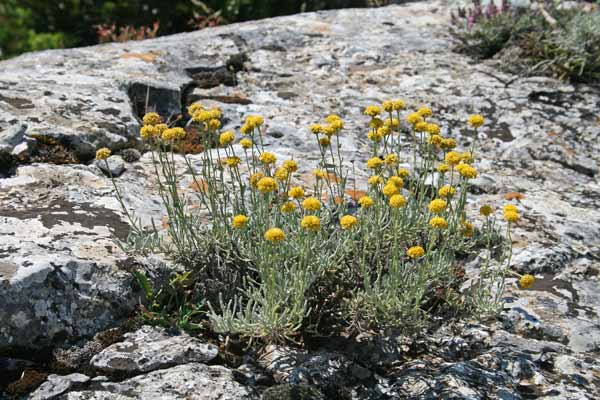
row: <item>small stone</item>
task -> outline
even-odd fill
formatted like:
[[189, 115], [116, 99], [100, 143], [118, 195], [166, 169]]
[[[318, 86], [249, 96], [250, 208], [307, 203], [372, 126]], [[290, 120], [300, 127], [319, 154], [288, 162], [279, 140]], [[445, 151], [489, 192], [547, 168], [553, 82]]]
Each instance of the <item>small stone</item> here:
[[114, 155], [105, 160], [96, 160], [95, 162], [96, 166], [102, 170], [106, 174], [113, 177], [117, 177], [123, 173], [126, 168], [124, 159], [120, 156]]
[[70, 390], [81, 386], [90, 381], [89, 377], [85, 375], [77, 373], [73, 373], [73, 374], [61, 376], [62, 375], [49, 375], [46, 382], [45, 382], [28, 398], [31, 400], [45, 400], [52, 399]]
[[141, 158], [141, 154], [139, 150], [132, 148], [128, 148], [130, 149], [125, 149], [120, 151], [119, 154], [123, 159], [125, 161], [130, 163], [133, 162], [137, 161]]

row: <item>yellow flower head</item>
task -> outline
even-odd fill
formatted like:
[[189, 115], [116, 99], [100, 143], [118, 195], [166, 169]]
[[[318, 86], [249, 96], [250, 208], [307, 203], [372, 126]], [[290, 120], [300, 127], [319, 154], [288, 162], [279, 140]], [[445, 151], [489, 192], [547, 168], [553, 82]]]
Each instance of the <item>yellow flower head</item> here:
[[258, 183], [264, 176], [264, 174], [259, 172], [252, 174], [249, 179], [250, 184], [253, 188], [257, 188], [258, 187]]
[[298, 169], [298, 165], [296, 161], [292, 160], [287, 160], [285, 161], [284, 161], [282, 166], [291, 172], [296, 172]]
[[140, 136], [143, 140], [147, 140], [154, 137], [158, 135], [158, 129], [153, 125], [144, 125], [140, 130]]
[[437, 146], [440, 146], [443, 142], [443, 138], [439, 135], [435, 134], [431, 136], [430, 136], [429, 140], [428, 140], [430, 144]]
[[375, 175], [368, 178], [368, 184], [372, 186], [376, 186], [383, 183], [384, 182], [383, 177], [382, 177], [379, 175]]
[[387, 197], [389, 197], [399, 193], [398, 187], [392, 182], [390, 182], [385, 185], [382, 190], [383, 194]]
[[434, 123], [428, 123], [427, 126], [426, 130], [429, 134], [434, 135], [439, 135], [440, 131], [440, 126]]
[[518, 209], [515, 205], [511, 204], [507, 204], [503, 207], [503, 211], [505, 212], [510, 211], [514, 212], [518, 212]]
[[434, 199], [429, 203], [428, 208], [430, 212], [436, 214], [441, 212], [445, 210], [447, 206], [447, 202], [445, 200], [441, 199]]
[[193, 115], [192, 113], [192, 118], [194, 122], [206, 122], [210, 120], [212, 116], [211, 112], [203, 109], [198, 109]]
[[234, 156], [229, 157], [225, 158], [224, 162], [228, 167], [233, 168], [239, 165], [241, 160], [239, 159], [241, 158]]
[[254, 127], [247, 124], [245, 124], [240, 127], [240, 132], [245, 135], [251, 134], [254, 129]]
[[105, 147], [97, 150], [96, 155], [96, 159], [99, 160], [106, 160], [109, 156], [110, 158], [111, 153], [110, 149], [109, 149]]
[[326, 125], [322, 126], [322, 133], [329, 138], [334, 135], [337, 131], [333, 125], [329, 124], [330, 125]]
[[382, 106], [383, 110], [387, 112], [391, 112], [394, 110], [393, 105], [394, 107], [394, 102], [390, 100], [382, 102]]
[[463, 153], [462, 154], [462, 162], [466, 164], [471, 164], [475, 161], [471, 152], [465, 152]]
[[504, 218], [507, 222], [512, 223], [514, 223], [518, 221], [520, 217], [518, 213], [519, 212], [512, 211], [508, 210], [510, 211], [504, 211]]
[[330, 114], [324, 119], [329, 123], [333, 123], [337, 121], [341, 121], [342, 120], [339, 116], [334, 114]]
[[194, 103], [189, 106], [188, 107], [188, 113], [191, 117], [192, 116], [197, 112], [203, 110], [203, 106], [199, 103]]
[[484, 120], [483, 116], [477, 114], [475, 115], [471, 115], [468, 119], [467, 121], [469, 125], [475, 128], [478, 128], [483, 125], [485, 121]]
[[335, 115], [329, 115], [326, 119], [329, 123], [331, 127], [337, 131], [339, 131], [344, 128], [344, 123], [342, 119], [339, 116]]
[[358, 202], [361, 207], [366, 209], [371, 207], [375, 204], [374, 203], [373, 199], [369, 196], [365, 196], [367, 195], [363, 196], [358, 200]]
[[286, 181], [289, 175], [289, 171], [285, 168], [281, 167], [277, 169], [274, 174], [277, 179], [283, 182], [284, 181]]
[[453, 151], [449, 151], [445, 156], [445, 160], [446, 164], [453, 166], [455, 166], [459, 164], [461, 160], [461, 155], [458, 153]]
[[387, 126], [384, 123], [384, 125], [378, 128], [377, 130], [377, 134], [382, 136], [386, 136], [390, 134], [391, 133], [391, 129]]
[[313, 172], [315, 176], [316, 179], [319, 180], [325, 179], [327, 175], [325, 171], [321, 169], [315, 169]]
[[161, 123], [162, 124], [155, 125], [156, 132], [156, 136], [161, 136], [164, 131], [169, 128], [167, 124]]
[[462, 232], [463, 236], [468, 237], [472, 237], [474, 232], [474, 228], [472, 224], [471, 223], [467, 221], [463, 221], [462, 224]]
[[164, 141], [170, 141], [183, 139], [186, 135], [186, 133], [184, 129], [180, 127], [177, 127], [173, 128], [169, 128], [163, 131], [162, 135], [161, 136]]
[[369, 124], [370, 127], [374, 129], [377, 129], [384, 125], [384, 122], [379, 118], [372, 118]]
[[263, 164], [268, 164], [266, 165], [273, 164], [277, 161], [277, 160], [276, 156], [272, 153], [268, 152], [264, 152], [260, 154], [259, 159]]
[[289, 197], [296, 199], [303, 198], [305, 195], [304, 189], [303, 188], [298, 186], [299, 187], [292, 187], [288, 192]]
[[307, 215], [309, 216], [306, 216], [302, 219], [300, 224], [303, 229], [311, 231], [318, 231], [320, 228], [320, 220], [317, 216], [311, 215]]
[[302, 202], [302, 206], [305, 210], [312, 211], [319, 211], [321, 208], [321, 203], [317, 198], [313, 197], [308, 197]]
[[275, 179], [274, 179], [270, 177], [262, 177], [257, 183], [257, 189], [262, 193], [268, 193], [276, 191], [278, 189], [278, 185]]
[[400, 124], [399, 120], [396, 118], [390, 118], [392, 119], [387, 119], [384, 121], [384, 125], [390, 128], [398, 128]]
[[253, 144], [251, 139], [245, 138], [244, 138], [240, 140], [240, 144], [244, 149], [248, 149], [252, 147]]
[[393, 101], [393, 108], [395, 111], [399, 111], [405, 109], [406, 105], [404, 101], [399, 99]]
[[417, 114], [424, 118], [427, 118], [432, 116], [432, 110], [428, 107], [422, 107], [418, 109]]
[[395, 185], [398, 189], [401, 189], [404, 185], [404, 181], [401, 177], [397, 176], [391, 176], [388, 180], [388, 184], [391, 183]]
[[264, 118], [258, 115], [251, 115], [246, 118], [245, 124], [253, 128], [259, 127], [263, 125], [264, 123]]
[[430, 219], [429, 224], [432, 227], [436, 229], [443, 229], [447, 228], [448, 225], [446, 220], [442, 217], [434, 217]]
[[419, 246], [413, 246], [408, 249], [406, 253], [408, 257], [412, 259], [416, 259], [422, 257], [425, 253], [423, 247]]
[[319, 138], [319, 144], [323, 147], [328, 147], [330, 145], [330, 141], [329, 137], [323, 137]]
[[400, 194], [396, 194], [392, 196], [391, 196], [389, 200], [389, 203], [392, 208], [400, 208], [406, 205], [407, 201], [405, 197]]
[[535, 282], [535, 278], [533, 275], [529, 274], [524, 274], [519, 280], [519, 284], [520, 288], [525, 289], [527, 289], [531, 287]]
[[340, 224], [343, 230], [349, 230], [353, 228], [353, 227], [357, 225], [358, 221], [356, 217], [349, 215], [345, 215], [340, 218]]
[[487, 217], [493, 213], [493, 208], [489, 205], [484, 205], [480, 207], [480, 214], [486, 217]]
[[313, 134], [317, 134], [322, 133], [323, 128], [321, 124], [312, 124], [309, 129]]
[[373, 118], [377, 116], [381, 113], [381, 110], [379, 106], [373, 105], [369, 105], [371, 106], [367, 106], [364, 111], [364, 114], [372, 117]]
[[219, 142], [221, 146], [224, 146], [230, 144], [234, 141], [235, 137], [233, 132], [231, 131], [227, 131], [222, 133], [221, 133], [219, 137]]
[[453, 197], [456, 192], [456, 189], [453, 187], [449, 185], [443, 185], [438, 191], [439, 196], [443, 198], [449, 198]]
[[457, 144], [456, 140], [452, 138], [444, 138], [441, 143], [440, 146], [442, 149], [452, 149], [456, 148]]
[[390, 153], [386, 155], [384, 161], [386, 165], [390, 166], [394, 166], [398, 165], [399, 161], [399, 158], [397, 154], [393, 153]]
[[143, 118], [143, 122], [145, 125], [149, 125], [153, 126], [161, 123], [162, 121], [161, 117], [158, 114], [154, 112], [150, 112], [150, 113], [145, 114]]
[[447, 164], [443, 163], [442, 163], [436, 167], [436, 169], [439, 173], [444, 174], [449, 171], [449, 166]]
[[367, 161], [367, 167], [374, 170], [378, 169], [383, 165], [384, 161], [379, 157], [373, 157]]
[[383, 134], [380, 133], [379, 130], [372, 130], [368, 132], [368, 139], [374, 142], [380, 142], [383, 138]]
[[237, 229], [240, 229], [245, 227], [246, 226], [249, 219], [247, 216], [241, 214], [233, 217], [232, 222], [232, 226]]
[[462, 166], [459, 171], [460, 175], [467, 179], [473, 179], [477, 177], [477, 172], [476, 168], [466, 164], [462, 164], [463, 168]]
[[208, 125], [209, 129], [216, 130], [220, 128], [221, 126], [221, 121], [217, 119], [211, 119], [210, 121], [209, 119]]
[[428, 127], [428, 125], [427, 123], [422, 121], [423, 122], [418, 122], [414, 127], [415, 131], [420, 132], [426, 132]]
[[270, 228], [270, 229], [266, 231], [264, 236], [265, 240], [270, 241], [268, 242], [276, 243], [284, 241], [286, 237], [284, 231], [279, 228]]
[[216, 107], [209, 110], [210, 119], [216, 119], [220, 120], [222, 117], [222, 113], [220, 109]]
[[288, 201], [284, 203], [283, 203], [280, 208], [281, 212], [286, 213], [290, 213], [295, 211], [296, 210], [296, 206], [293, 202], [289, 201]]
[[407, 178], [409, 175], [410, 177], [410, 172], [408, 169], [404, 168], [399, 168], [396, 174], [402, 178]]
[[411, 124], [414, 125], [415, 125], [418, 123], [423, 122], [423, 118], [417, 113], [411, 113], [406, 117], [406, 121]]

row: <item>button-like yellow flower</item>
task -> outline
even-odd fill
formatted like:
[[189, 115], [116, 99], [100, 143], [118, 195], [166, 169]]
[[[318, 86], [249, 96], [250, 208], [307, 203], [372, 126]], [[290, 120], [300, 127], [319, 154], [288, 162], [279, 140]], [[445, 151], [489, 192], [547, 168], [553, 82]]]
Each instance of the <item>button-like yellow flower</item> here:
[[533, 275], [529, 274], [524, 274], [519, 280], [519, 286], [523, 289], [527, 289], [531, 287], [535, 282], [535, 278]]
[[357, 225], [358, 221], [356, 217], [349, 215], [345, 215], [340, 218], [340, 224], [343, 230], [349, 230], [353, 228], [353, 227]]
[[445, 200], [441, 199], [434, 199], [429, 203], [428, 208], [430, 212], [436, 214], [441, 212], [445, 210], [447, 206], [447, 202]]
[[210, 121], [209, 119], [208, 125], [209, 129], [216, 130], [220, 128], [221, 126], [221, 121], [217, 119], [211, 119]]
[[291, 172], [296, 172], [298, 169], [298, 165], [296, 161], [292, 160], [287, 160], [285, 161], [284, 161], [282, 166]]
[[369, 131], [367, 136], [369, 140], [370, 140], [377, 143], [381, 141], [383, 139], [383, 135], [378, 132], [380, 131], [376, 130], [373, 130]]
[[319, 144], [323, 147], [328, 147], [330, 145], [330, 141], [329, 137], [323, 137], [319, 138]]
[[462, 232], [463, 236], [468, 237], [472, 237], [473, 235], [474, 229], [473, 225], [469, 222], [467, 221], [463, 221], [462, 224]]
[[441, 146], [442, 142], [443, 144], [443, 139], [440, 135], [434, 134], [429, 139], [429, 143], [436, 146]]
[[438, 191], [439, 196], [445, 198], [449, 198], [453, 197], [456, 192], [456, 189], [453, 187], [449, 185], [443, 185]]
[[323, 128], [321, 124], [312, 124], [309, 129], [313, 134], [317, 134], [322, 133], [322, 130]]
[[317, 216], [309, 215], [304, 217], [301, 221], [301, 227], [304, 229], [312, 231], [318, 231], [320, 228], [320, 220]]
[[140, 130], [140, 136], [143, 140], [147, 140], [154, 137], [158, 136], [158, 131], [157, 126], [149, 125], [144, 125]]
[[404, 101], [399, 99], [393, 101], [393, 108], [396, 112], [397, 111], [405, 109], [406, 105]]
[[268, 241], [274, 243], [278, 243], [284, 241], [286, 237], [284, 231], [279, 228], [271, 228], [265, 232], [264, 238]]
[[392, 182], [390, 182], [385, 185], [382, 190], [383, 194], [387, 197], [389, 197], [399, 193], [398, 187]]
[[461, 155], [458, 153], [453, 151], [449, 151], [445, 156], [445, 162], [449, 165], [454, 166], [459, 164], [461, 160]]
[[407, 178], [409, 175], [410, 177], [410, 172], [408, 169], [404, 168], [399, 168], [396, 174], [402, 178]]
[[448, 150], [456, 148], [457, 144], [455, 139], [451, 138], [445, 138], [441, 140], [440, 146], [442, 149], [446, 149]]
[[264, 118], [258, 115], [251, 115], [246, 118], [245, 124], [252, 128], [253, 129], [262, 126], [264, 123]]
[[250, 184], [253, 188], [257, 188], [258, 187], [258, 183], [264, 176], [264, 174], [259, 172], [252, 174], [249, 179]]
[[384, 125], [389, 127], [392, 128], [398, 128], [400, 124], [400, 122], [397, 118], [393, 118], [389, 119], [389, 118], [384, 121]]
[[471, 115], [468, 119], [468, 124], [475, 128], [478, 128], [483, 125], [485, 121], [483, 116], [477, 114], [475, 115]]
[[423, 247], [419, 246], [413, 246], [408, 249], [406, 253], [408, 257], [412, 259], [416, 259], [422, 257], [425, 253]]
[[143, 122], [145, 125], [149, 125], [153, 126], [161, 123], [163, 121], [162, 120], [158, 113], [152, 112], [145, 114], [143, 118]]
[[444, 174], [449, 171], [449, 166], [447, 164], [443, 163], [442, 163], [436, 167], [436, 169], [439, 173]]
[[390, 100], [382, 102], [382, 106], [383, 110], [387, 112], [392, 112], [394, 109], [394, 102]]
[[476, 178], [478, 173], [477, 172], [476, 168], [466, 164], [461, 164], [462, 166], [459, 170], [457, 167], [457, 171], [458, 169], [460, 175], [467, 179], [472, 179]]
[[280, 208], [281, 212], [286, 213], [290, 213], [296, 210], [296, 206], [293, 202], [289, 201], [284, 203], [283, 203]]
[[277, 160], [276, 156], [272, 153], [268, 152], [264, 152], [260, 154], [259, 159], [263, 164], [268, 164], [266, 165], [273, 164], [277, 161]]
[[105, 147], [97, 150], [96, 155], [96, 159], [99, 160], [106, 160], [109, 156], [110, 158], [111, 153], [110, 149], [109, 149]]
[[240, 127], [240, 132], [245, 135], [247, 135], [253, 132], [254, 128], [254, 127], [247, 124], [245, 124]]
[[165, 129], [161, 136], [163, 140], [168, 142], [169, 141], [179, 140], [183, 139], [186, 135], [186, 133], [184, 129], [180, 127], [176, 127], [172, 128]]
[[505, 212], [510, 211], [514, 212], [518, 212], [518, 209], [515, 205], [511, 204], [507, 204], [503, 207], [503, 211]]
[[325, 179], [327, 175], [325, 171], [321, 169], [315, 169], [313, 172], [315, 176], [316, 179], [319, 180]]
[[414, 125], [415, 125], [418, 123], [423, 122], [423, 118], [417, 113], [411, 113], [406, 117], [406, 121], [411, 124]]
[[268, 177], [263, 177], [258, 181], [257, 186], [258, 190], [262, 193], [268, 193], [276, 191], [278, 187], [278, 185], [275, 179]]
[[224, 146], [230, 144], [234, 141], [235, 137], [233, 132], [231, 131], [227, 131], [222, 133], [221, 133], [219, 137], [219, 142], [221, 146]]
[[251, 139], [248, 138], [244, 138], [240, 140], [240, 144], [244, 149], [248, 149], [252, 147], [253, 144]]
[[394, 166], [398, 165], [399, 161], [399, 159], [398, 155], [394, 153], [391, 153], [386, 155], [384, 161], [386, 165], [390, 166]]
[[439, 135], [440, 131], [440, 126], [434, 123], [428, 123], [427, 126], [426, 130], [429, 134], [434, 135]]
[[199, 103], [194, 103], [189, 106], [188, 107], [188, 113], [191, 117], [192, 116], [197, 112], [203, 110], [203, 106]]
[[321, 208], [321, 203], [317, 198], [313, 197], [308, 197], [302, 202], [302, 206], [305, 210], [312, 211], [319, 211]]
[[368, 178], [368, 184], [372, 186], [376, 186], [383, 183], [384, 182], [383, 178], [379, 175], [375, 175]]
[[493, 213], [493, 209], [492, 206], [488, 205], [484, 205], [480, 207], [480, 214], [486, 217], [487, 217]]
[[369, 196], [365, 195], [366, 196], [362, 196], [358, 201], [358, 202], [361, 207], [366, 209], [371, 207], [375, 204], [374, 203], [373, 199]]
[[432, 110], [428, 107], [422, 107], [418, 109], [417, 114], [424, 118], [427, 118], [432, 116]]
[[369, 124], [370, 127], [374, 129], [377, 129], [384, 125], [384, 122], [379, 118], [372, 118]]
[[374, 170], [378, 169], [383, 165], [384, 161], [379, 157], [373, 157], [367, 161], [367, 167], [370, 169], [374, 169]]
[[387, 126], [384, 123], [384, 125], [378, 128], [377, 131], [378, 135], [385, 136], [389, 135], [391, 133], [391, 129]]
[[289, 171], [285, 168], [281, 167], [275, 171], [274, 176], [279, 180], [283, 182], [284, 181], [286, 181], [289, 175]]
[[369, 105], [371, 106], [367, 106], [364, 111], [364, 114], [372, 117], [373, 118], [381, 114], [381, 110], [379, 106], [373, 105]]
[[298, 186], [299, 187], [292, 187], [288, 192], [289, 197], [296, 199], [303, 198], [305, 195], [304, 189], [303, 188]]
[[519, 212], [512, 211], [508, 210], [510, 211], [504, 211], [504, 218], [507, 222], [512, 223], [514, 223], [518, 221], [520, 217], [518, 213]]
[[232, 220], [232, 226], [237, 229], [241, 229], [245, 227], [246, 226], [249, 219], [248, 217], [242, 214], [241, 214], [234, 216]]
[[228, 167], [233, 168], [239, 165], [241, 160], [239, 159], [241, 158], [234, 156], [229, 157], [225, 158], [224, 162]]
[[448, 225], [446, 220], [442, 217], [434, 217], [430, 219], [429, 224], [432, 227], [436, 229], [443, 229], [447, 228]]
[[392, 196], [391, 196], [389, 200], [389, 203], [392, 208], [400, 208], [406, 205], [407, 201], [405, 197], [400, 194], [396, 194]]
[[466, 164], [471, 164], [475, 161], [471, 152], [465, 152], [463, 153], [462, 154], [462, 162]]
[[392, 176], [388, 179], [388, 183], [392, 183], [393, 184], [399, 189], [401, 189], [404, 185], [404, 180], [398, 176]]

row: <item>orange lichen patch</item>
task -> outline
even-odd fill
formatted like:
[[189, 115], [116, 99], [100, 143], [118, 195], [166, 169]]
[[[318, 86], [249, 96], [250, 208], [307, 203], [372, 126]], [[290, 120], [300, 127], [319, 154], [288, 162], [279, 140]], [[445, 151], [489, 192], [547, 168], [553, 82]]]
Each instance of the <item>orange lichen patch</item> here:
[[348, 189], [344, 192], [348, 195], [355, 201], [356, 201], [367, 194], [367, 192], [362, 190], [354, 189]]
[[184, 154], [198, 154], [204, 151], [204, 147], [198, 129], [191, 127], [186, 127], [185, 129], [187, 133], [185, 137], [181, 143], [177, 147], [176, 152]]
[[191, 189], [196, 192], [206, 192], [208, 189], [208, 185], [207, 183], [204, 179], [200, 178], [191, 182], [188, 186]]
[[503, 197], [504, 199], [509, 201], [512, 200], [521, 200], [525, 198], [525, 195], [521, 193], [517, 192], [507, 192]]
[[160, 53], [152, 51], [151, 51], [147, 53], [125, 53], [121, 55], [121, 58], [126, 59], [137, 59], [141, 60], [145, 62], [153, 63], [160, 55]]
[[341, 181], [341, 179], [334, 173], [328, 173], [326, 178], [329, 182], [336, 183], [340, 183]]
[[[335, 196], [334, 199], [334, 203], [337, 205], [339, 205], [343, 203], [343, 199], [339, 196]], [[325, 204], [327, 202], [329, 197], [328, 193], [324, 192], [322, 196], [322, 200]]]
[[169, 228], [169, 217], [167, 216], [163, 216], [161, 219], [161, 224], [163, 228], [165, 230]]

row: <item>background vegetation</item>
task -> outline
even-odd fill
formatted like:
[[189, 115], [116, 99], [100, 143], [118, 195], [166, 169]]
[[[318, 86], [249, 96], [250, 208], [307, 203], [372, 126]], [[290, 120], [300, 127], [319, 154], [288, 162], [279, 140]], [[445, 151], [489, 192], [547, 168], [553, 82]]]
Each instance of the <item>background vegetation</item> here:
[[[387, 4], [387, 0], [189, 0], [119, 0], [113, 1], [97, 0], [3, 0], [0, 3], [0, 58], [11, 57], [25, 52], [47, 49], [90, 45], [105, 41], [150, 37], [198, 29], [206, 26], [316, 10]], [[158, 29], [154, 31], [153, 26], [158, 21]]]

